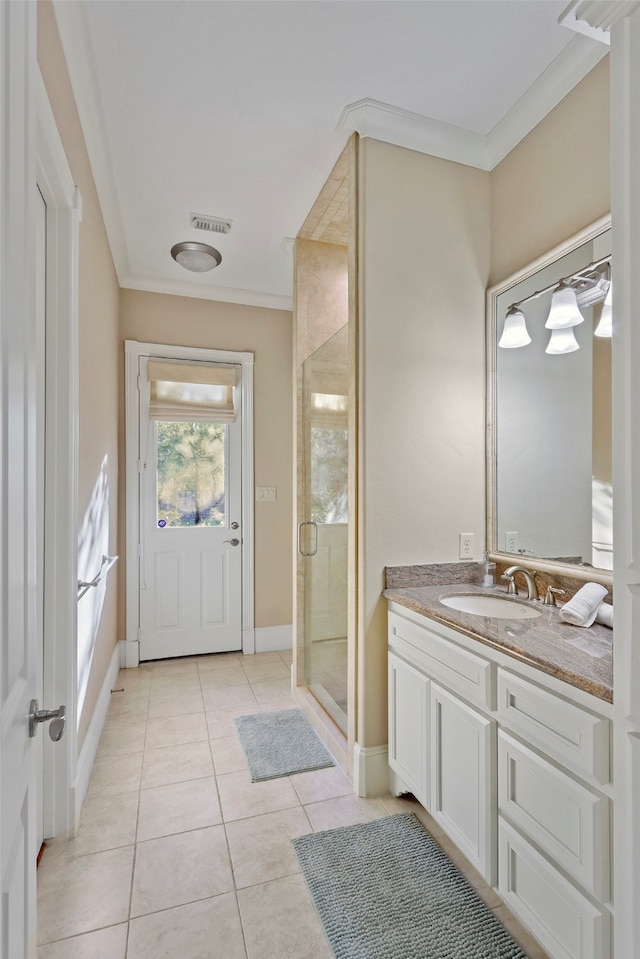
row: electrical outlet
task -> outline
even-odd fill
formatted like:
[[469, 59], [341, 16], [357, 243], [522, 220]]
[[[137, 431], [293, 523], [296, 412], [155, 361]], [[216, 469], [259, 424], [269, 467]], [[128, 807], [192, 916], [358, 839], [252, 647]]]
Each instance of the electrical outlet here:
[[505, 532], [505, 551], [509, 553], [517, 553], [519, 546], [519, 534], [516, 530], [511, 532]]
[[473, 546], [474, 535], [471, 533], [459, 533], [459, 559], [473, 559], [474, 544]]

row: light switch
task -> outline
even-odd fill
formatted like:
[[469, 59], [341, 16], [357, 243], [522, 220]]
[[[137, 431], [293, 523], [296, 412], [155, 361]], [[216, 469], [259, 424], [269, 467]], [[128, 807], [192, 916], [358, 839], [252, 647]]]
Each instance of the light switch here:
[[276, 502], [276, 487], [256, 487], [256, 501], [269, 502]]

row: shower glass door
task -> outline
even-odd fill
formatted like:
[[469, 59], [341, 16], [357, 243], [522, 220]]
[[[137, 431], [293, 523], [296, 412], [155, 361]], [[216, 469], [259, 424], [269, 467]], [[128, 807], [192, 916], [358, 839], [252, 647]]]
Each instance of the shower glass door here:
[[303, 366], [303, 455], [301, 511], [298, 542], [303, 574], [304, 646], [304, 682], [346, 735], [348, 710], [347, 681], [348, 466], [348, 348], [346, 325], [306, 360]]

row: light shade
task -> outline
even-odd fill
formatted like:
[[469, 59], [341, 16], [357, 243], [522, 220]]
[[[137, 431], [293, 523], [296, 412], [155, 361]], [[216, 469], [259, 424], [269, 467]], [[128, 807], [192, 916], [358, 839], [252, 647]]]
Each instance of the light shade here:
[[573, 327], [566, 327], [568, 328], [553, 329], [551, 333], [550, 339], [545, 351], [548, 354], [561, 354], [573, 352], [579, 349], [579, 345], [576, 340]]
[[498, 346], [502, 348], [518, 348], [528, 345], [531, 341], [526, 325], [525, 317], [521, 310], [512, 305], [506, 313], [503, 330]]
[[612, 338], [612, 284], [610, 284], [602, 309], [599, 321], [594, 333], [594, 336]]
[[190, 271], [199, 273], [208, 271], [216, 267], [220, 264], [222, 257], [219, 251], [209, 245], [198, 242], [182, 242], [172, 246], [171, 255], [181, 266]]
[[573, 289], [562, 280], [553, 293], [549, 315], [545, 324], [546, 329], [564, 329], [575, 326], [583, 322], [584, 318], [580, 312], [577, 303], [576, 295]]

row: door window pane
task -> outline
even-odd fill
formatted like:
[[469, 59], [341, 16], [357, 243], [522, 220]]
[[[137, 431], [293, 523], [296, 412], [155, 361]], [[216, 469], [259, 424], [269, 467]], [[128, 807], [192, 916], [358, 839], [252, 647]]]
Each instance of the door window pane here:
[[225, 452], [227, 428], [224, 424], [196, 422], [192, 423], [159, 421], [157, 425], [157, 526], [166, 527], [218, 526], [225, 524]]

